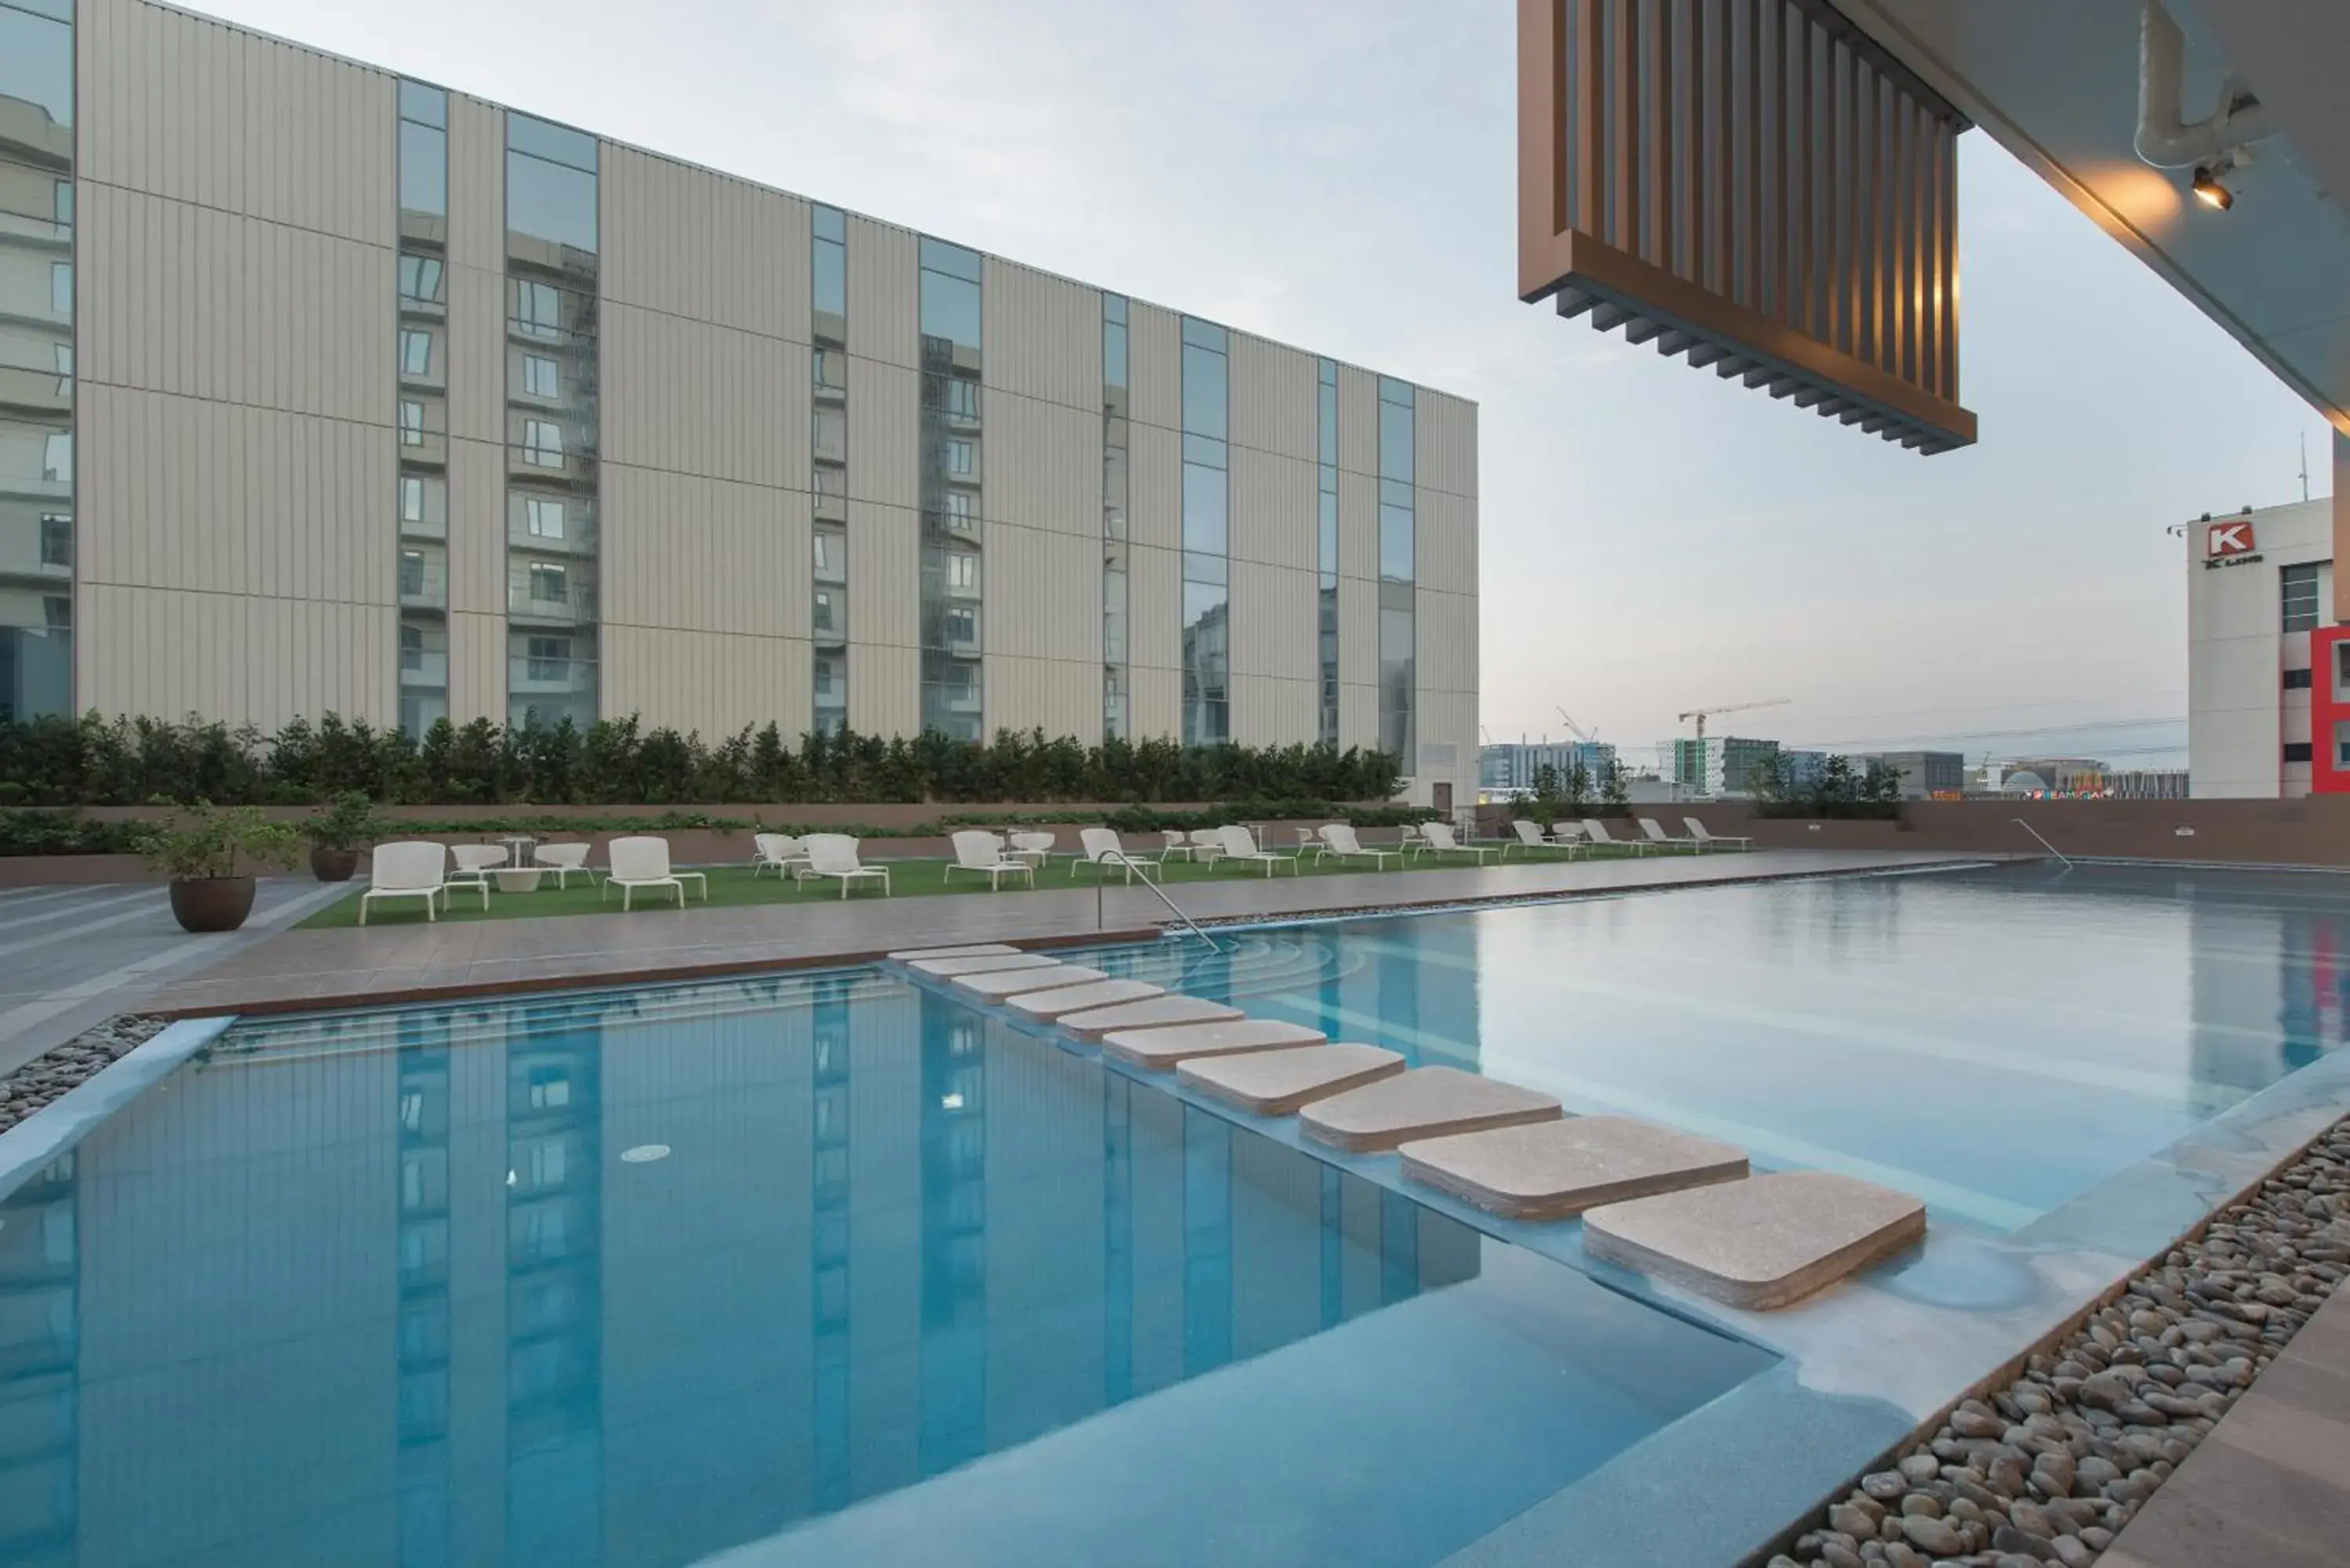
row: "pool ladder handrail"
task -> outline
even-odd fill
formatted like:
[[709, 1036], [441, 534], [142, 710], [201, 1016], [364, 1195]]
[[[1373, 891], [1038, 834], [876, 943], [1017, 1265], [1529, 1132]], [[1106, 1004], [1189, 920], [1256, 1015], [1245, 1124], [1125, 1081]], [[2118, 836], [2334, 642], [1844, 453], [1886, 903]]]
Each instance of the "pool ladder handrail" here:
[[[1139, 880], [1190, 931], [1215, 952], [1222, 953], [1223, 949], [1165, 893], [1145, 870]], [[1097, 875], [1097, 929], [1104, 928], [1103, 900], [1106, 877]], [[1128, 860], [1121, 850], [1118, 859], [1137, 870], [1143, 870], [1148, 863], [1139, 860]]]
[[2073, 868], [2075, 863], [2059, 850], [2037, 830], [2022, 818], [2012, 818], [2012, 822], [2020, 826], [2038, 842], [2067, 869]]

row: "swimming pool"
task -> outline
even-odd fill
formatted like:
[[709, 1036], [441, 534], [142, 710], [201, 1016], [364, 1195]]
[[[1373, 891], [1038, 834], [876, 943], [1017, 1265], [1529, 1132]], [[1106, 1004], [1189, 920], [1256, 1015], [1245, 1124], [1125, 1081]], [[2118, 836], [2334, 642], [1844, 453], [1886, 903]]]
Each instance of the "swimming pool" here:
[[[1432, 1563], [1773, 1361], [1766, 1352], [1669, 1316], [968, 1009], [867, 971], [672, 990], [254, 1024], [142, 1096], [0, 1205], [0, 1264], [10, 1323], [0, 1334], [0, 1563], [446, 1564], [678, 1564], [863, 1508], [879, 1526], [971, 1543], [976, 1508], [1008, 1561]], [[795, 1560], [839, 1561], [820, 1533], [783, 1537]]]
[[827, 1564], [1700, 1563], [1730, 1561], [2275, 1158], [2300, 1127], [2349, 1106], [2350, 886], [2320, 877], [2027, 867], [1725, 888], [1232, 932], [1214, 956], [1192, 943], [1107, 950], [1087, 961], [1557, 1092], [1572, 1110], [1625, 1110], [1744, 1143], [1762, 1163], [1838, 1168], [1920, 1193], [1936, 1210], [1929, 1246], [1806, 1306], [1762, 1318], [1714, 1310], [1583, 1261], [1573, 1227], [1499, 1224], [1403, 1188], [1391, 1158], [1306, 1153], [1284, 1127], [1211, 1112], [1042, 1032], [875, 969], [236, 1025], [155, 1084], [80, 1109], [79, 1141], [0, 1197], [0, 1565], [628, 1563]]

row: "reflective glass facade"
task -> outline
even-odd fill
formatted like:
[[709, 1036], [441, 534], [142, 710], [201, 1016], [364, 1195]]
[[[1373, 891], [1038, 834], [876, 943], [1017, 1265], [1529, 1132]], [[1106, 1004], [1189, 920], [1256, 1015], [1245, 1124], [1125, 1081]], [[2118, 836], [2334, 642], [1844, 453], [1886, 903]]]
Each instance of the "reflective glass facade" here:
[[1319, 359], [1317, 394], [1317, 452], [1318, 457], [1316, 552], [1317, 566], [1317, 742], [1333, 747], [1339, 743], [1338, 588], [1339, 550], [1337, 462], [1338, 459], [1336, 368], [1327, 358]]
[[583, 730], [598, 716], [598, 151], [593, 136], [510, 112], [505, 161], [507, 342], [506, 380], [508, 722], [552, 726], [567, 718]]
[[1414, 699], [1416, 678], [1416, 523], [1414, 492], [1415, 397], [1411, 384], [1383, 377], [1378, 381], [1378, 745], [1401, 758], [1407, 776], [1417, 770]]
[[1103, 625], [1104, 736], [1114, 739], [1130, 738], [1128, 617], [1130, 609], [1128, 306], [1124, 296], [1102, 295], [1103, 462]]
[[1217, 744], [1230, 738], [1229, 376], [1228, 337], [1224, 328], [1187, 316], [1181, 323], [1181, 542], [1182, 545], [1181, 661], [1182, 741], [1188, 745]]
[[74, 130], [74, 41], [71, 0], [0, 0], [0, 719], [73, 712], [74, 578], [76, 554], [74, 426], [75, 354]]
[[977, 253], [924, 236], [919, 249], [920, 398], [919, 435], [920, 513], [920, 716], [923, 730], [971, 741], [983, 738], [983, 475], [982, 425], [982, 262]]
[[812, 210], [811, 249], [812, 304], [812, 393], [813, 592], [811, 610], [813, 728], [819, 732], [836, 732], [847, 724], [849, 659], [847, 618], [847, 311], [845, 216], [838, 209], [818, 205]]
[[408, 734], [420, 738], [449, 711], [448, 535], [448, 398], [449, 328], [447, 269], [449, 144], [447, 93], [436, 88], [403, 80], [398, 89], [397, 429], [399, 649], [398, 654], [399, 724]]

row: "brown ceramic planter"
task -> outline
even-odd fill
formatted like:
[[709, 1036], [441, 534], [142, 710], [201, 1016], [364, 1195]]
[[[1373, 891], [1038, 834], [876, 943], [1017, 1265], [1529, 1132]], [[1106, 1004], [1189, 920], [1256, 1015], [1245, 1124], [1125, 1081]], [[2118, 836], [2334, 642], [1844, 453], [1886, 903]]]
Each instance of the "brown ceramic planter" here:
[[229, 931], [240, 928], [249, 914], [255, 898], [256, 883], [253, 877], [173, 879], [170, 885], [170, 901], [175, 918], [185, 930], [201, 933]]
[[354, 876], [359, 853], [354, 849], [334, 848], [315, 846], [310, 851], [309, 864], [317, 880], [323, 882], [338, 882], [349, 880]]

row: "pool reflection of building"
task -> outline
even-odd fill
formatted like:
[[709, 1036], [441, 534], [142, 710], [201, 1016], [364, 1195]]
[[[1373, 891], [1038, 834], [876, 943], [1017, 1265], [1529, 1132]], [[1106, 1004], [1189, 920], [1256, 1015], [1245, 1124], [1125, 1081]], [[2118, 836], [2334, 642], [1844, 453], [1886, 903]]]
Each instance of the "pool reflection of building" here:
[[2255, 1092], [2350, 1041], [2350, 898], [2334, 892], [2320, 878], [2286, 875], [2285, 895], [2257, 902], [2244, 895], [2240, 881], [2198, 887], [2191, 876], [2182, 877], [2176, 895], [2186, 903], [2194, 934], [2192, 942], [2190, 1053], [2196, 1078]]
[[[0, 1563], [452, 1563], [671, 1564], [871, 1498], [1478, 1272], [1476, 1233], [1003, 1024], [860, 973], [738, 985], [733, 1010], [659, 1021], [660, 1000], [548, 1003], [511, 1013], [400, 1014], [292, 1025], [255, 1055], [215, 1062], [140, 1100], [0, 1211]], [[164, 1234], [103, 1226], [85, 1247], [77, 1213], [172, 1213]], [[670, 1144], [669, 1158], [624, 1164], [622, 1149]]]

